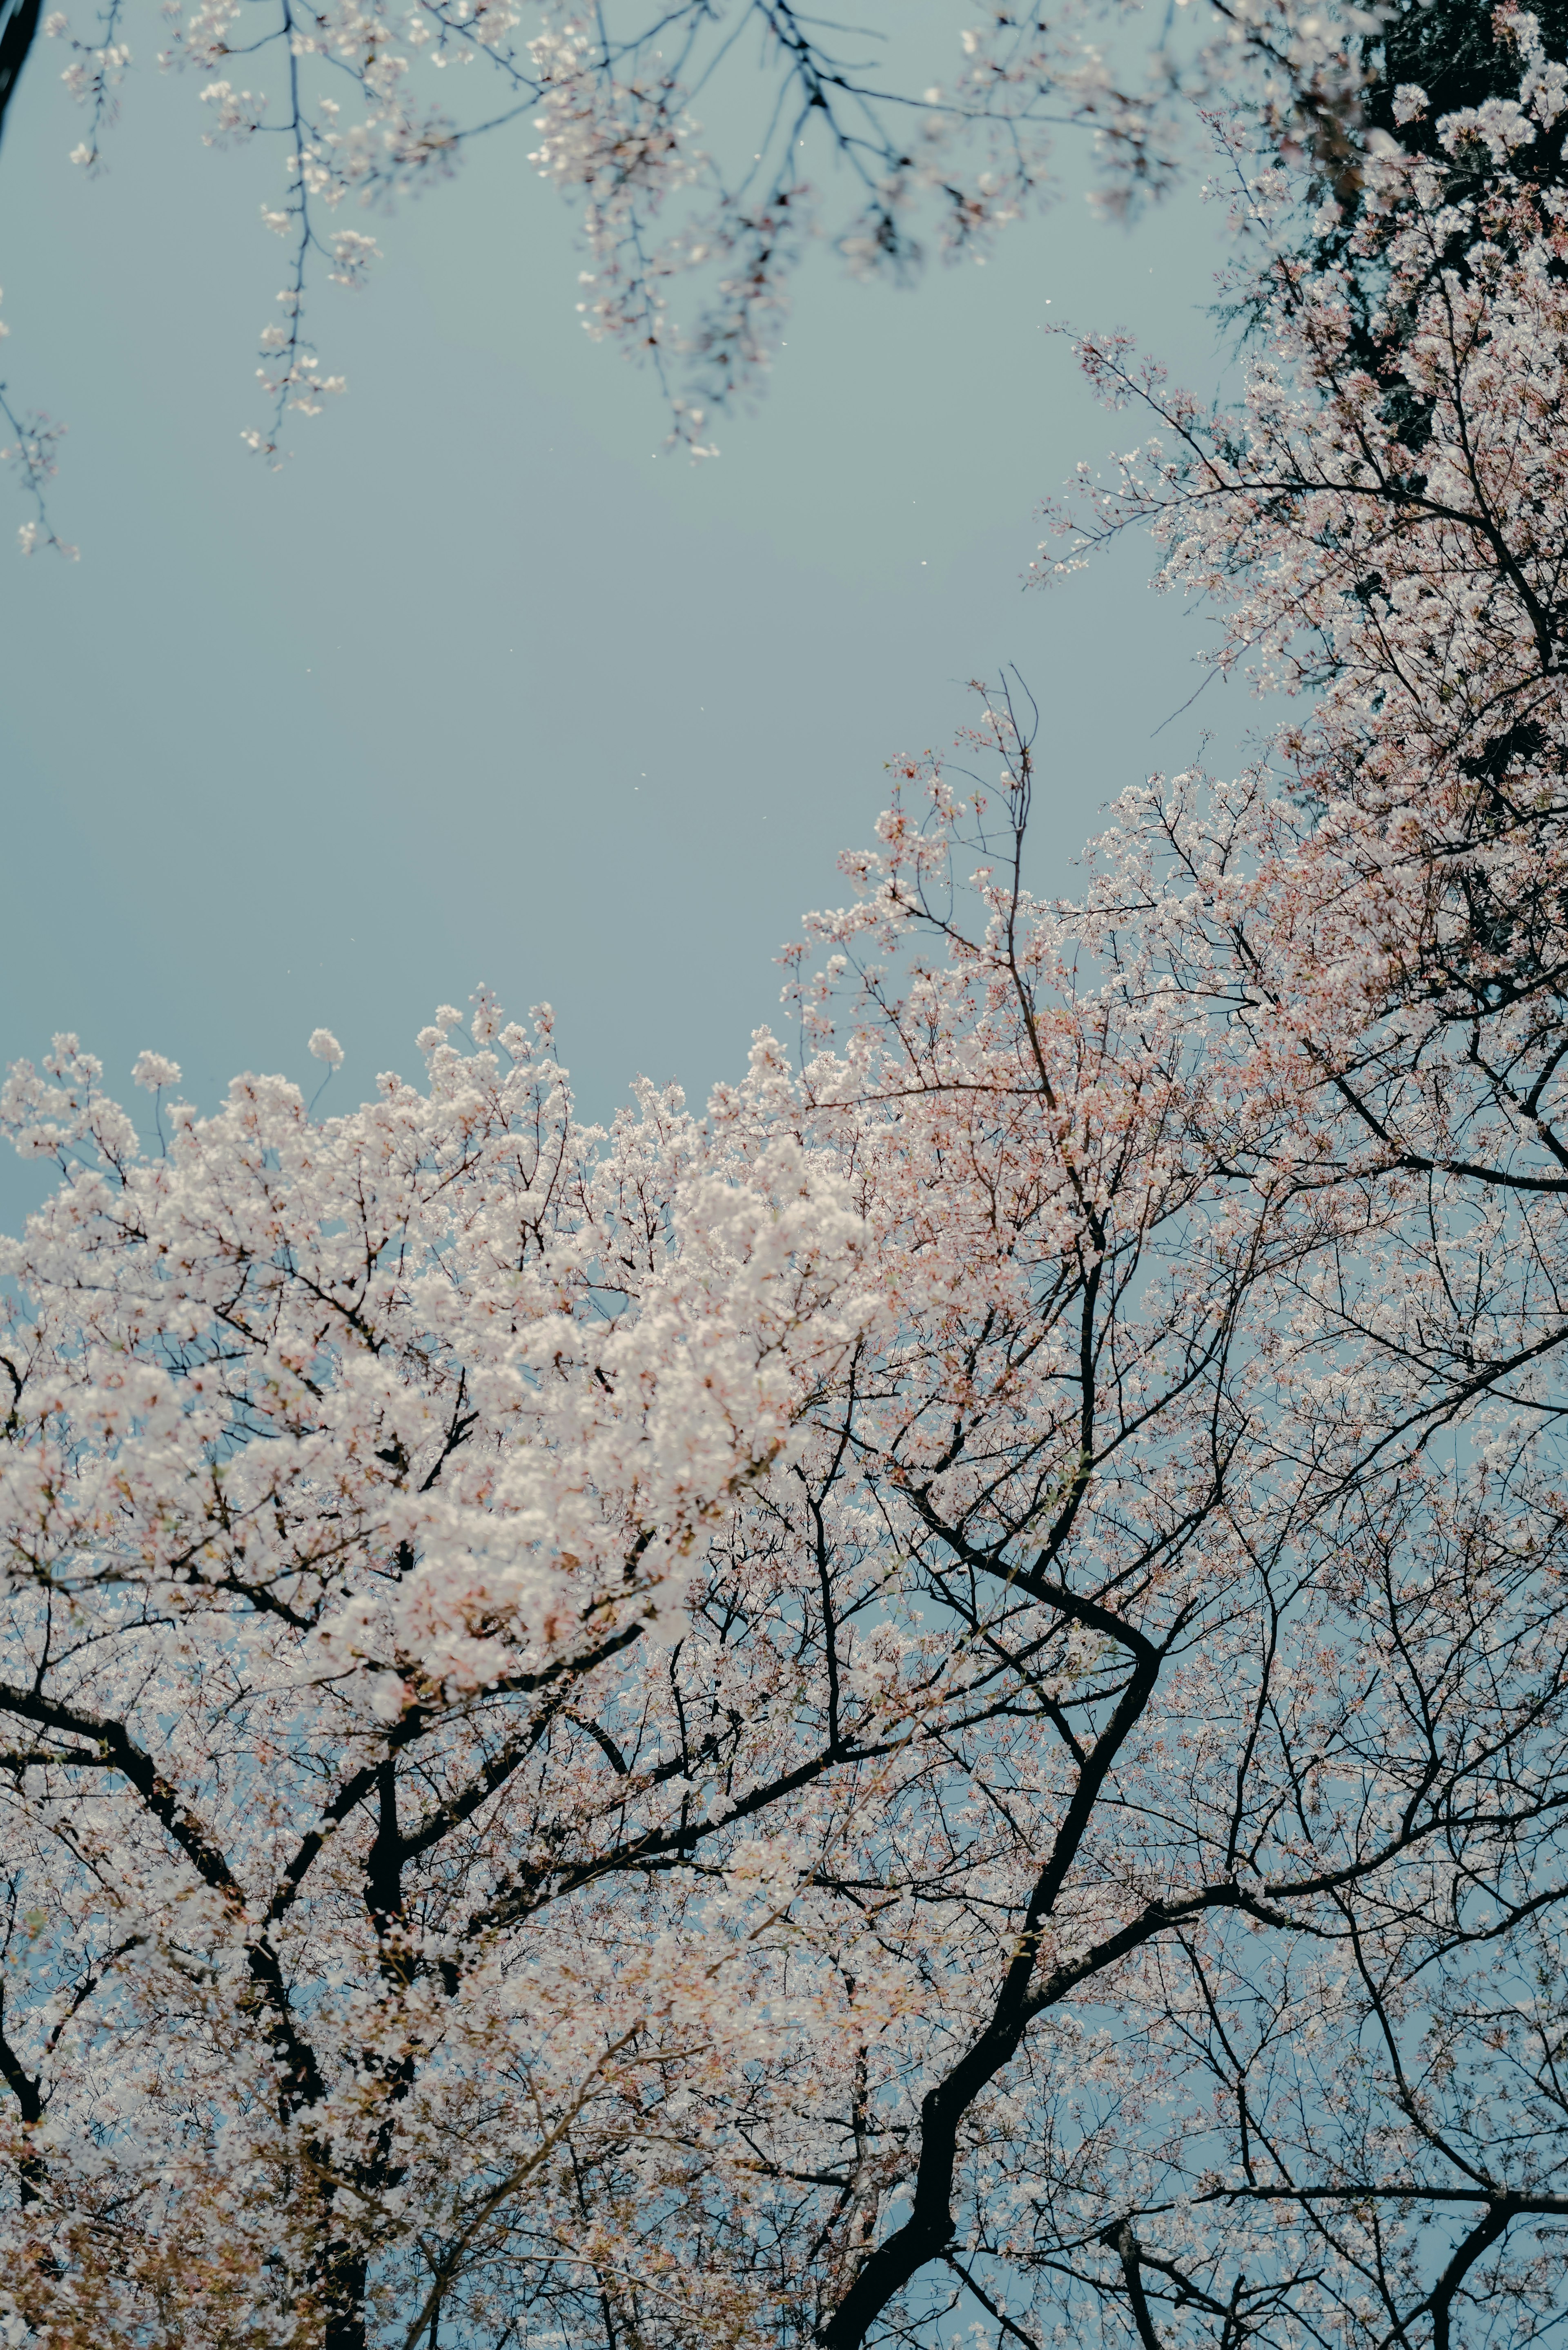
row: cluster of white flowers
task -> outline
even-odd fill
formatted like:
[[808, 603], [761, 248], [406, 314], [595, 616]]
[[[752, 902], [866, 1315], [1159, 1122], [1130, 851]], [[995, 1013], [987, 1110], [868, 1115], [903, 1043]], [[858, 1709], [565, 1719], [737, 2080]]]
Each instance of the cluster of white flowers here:
[[[1157, 432], [1067, 515], [1068, 562], [1133, 521], [1225, 616], [1219, 660], [1306, 697], [1241, 777], [1156, 776], [1122, 796], [1077, 903], [1041, 904], [1025, 886], [1033, 728], [1004, 682], [961, 746], [989, 781], [903, 757], [873, 845], [843, 859], [854, 894], [787, 953], [799, 1061], [767, 1030], [701, 1119], [647, 1083], [607, 1131], [578, 1121], [545, 1006], [516, 1024], [483, 986], [419, 1032], [423, 1077], [318, 1118], [344, 1048], [316, 1028], [317, 1091], [247, 1074], [204, 1116], [165, 1055], [138, 1056], [149, 1138], [72, 1033], [0, 1090], [0, 1127], [58, 1180], [0, 1261], [0, 2108], [5, 2325], [57, 2350], [131, 2350], [153, 2335], [255, 2350], [543, 2335], [670, 2350], [951, 2336], [960, 2291], [1022, 2337], [1384, 2350], [1501, 2306], [1535, 2339], [1561, 2315], [1567, 1983], [1568, 1505], [1560, 1389], [1568, 1276], [1567, 213], [1552, 146], [1568, 92], [1528, 16], [1504, 12], [1519, 90], [1443, 116], [1404, 83], [1395, 110], [1428, 145], [1366, 147], [1317, 211], [1318, 257], [1276, 253], [1250, 287], [1269, 335], [1237, 414], [1212, 421], [1116, 338], [1085, 348], [1092, 379]], [[674, 80], [623, 73], [607, 105], [592, 34], [563, 19], [528, 63], [550, 172], [587, 193], [618, 256], [691, 155]], [[1290, 66], [1269, 138], [1327, 131], [1341, 51], [1319, 24], [1251, 15]], [[370, 10], [301, 19], [299, 52], [351, 60], [391, 122], [407, 62]], [[371, 151], [332, 128], [308, 151], [276, 224], [302, 244]], [[968, 47], [1027, 128], [1043, 33], [1001, 6]], [[771, 298], [751, 237], [784, 234], [767, 203], [718, 209], [713, 247], [744, 318]], [[330, 390], [302, 344], [298, 281], [267, 341], [280, 398]], [[420, 18], [449, 61], [504, 22], [452, 4]], [[1292, 191], [1269, 162], [1255, 211], [1270, 230]], [[873, 212], [896, 249], [903, 194], [880, 182]], [[370, 242], [341, 232], [332, 255], [353, 278]]]

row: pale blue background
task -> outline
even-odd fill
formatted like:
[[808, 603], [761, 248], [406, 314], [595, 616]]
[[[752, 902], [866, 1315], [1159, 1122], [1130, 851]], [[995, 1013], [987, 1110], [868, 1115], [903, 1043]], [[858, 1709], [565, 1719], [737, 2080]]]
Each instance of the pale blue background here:
[[[775, 952], [805, 908], [838, 899], [836, 852], [868, 837], [893, 752], [947, 741], [966, 717], [965, 678], [1016, 661], [1043, 702], [1042, 877], [1064, 880], [1101, 803], [1149, 769], [1189, 759], [1207, 726], [1228, 755], [1257, 715], [1240, 688], [1219, 688], [1151, 740], [1193, 688], [1200, 621], [1148, 590], [1149, 549], [1137, 546], [1048, 594], [1023, 592], [1039, 496], [1138, 429], [1094, 407], [1046, 320], [1132, 327], [1206, 393], [1220, 380], [1220, 337], [1205, 315], [1220, 224], [1191, 197], [1128, 234], [1091, 220], [1080, 190], [1005, 240], [989, 268], [934, 272], [913, 295], [850, 285], [826, 253], [812, 266], [763, 411], [722, 430], [723, 457], [699, 470], [664, 455], [658, 390], [579, 329], [571, 220], [525, 163], [526, 132], [479, 154], [455, 182], [378, 229], [389, 263], [365, 295], [327, 294], [316, 317], [322, 359], [349, 376], [349, 396], [293, 431], [294, 461], [275, 476], [245, 453], [255, 333], [272, 311], [282, 252], [256, 223], [275, 158], [204, 151], [195, 79], [134, 74], [105, 177], [90, 183], [65, 161], [81, 124], [47, 47], [31, 63], [0, 161], [0, 265], [11, 392], [69, 420], [54, 505], [80, 565], [0, 552], [5, 858], [0, 1055], [37, 1054], [55, 1027], [78, 1028], [121, 1089], [143, 1045], [173, 1054], [203, 1103], [243, 1066], [316, 1076], [304, 1040], [324, 1022], [348, 1049], [327, 1101], [358, 1098], [380, 1067], [418, 1068], [410, 1037], [434, 1003], [487, 980], [513, 1010], [548, 997], [587, 1109], [605, 1114], [639, 1070], [703, 1094], [776, 1010]], [[26, 510], [0, 487], [5, 542]], [[31, 1188], [5, 1167], [6, 1216]]]

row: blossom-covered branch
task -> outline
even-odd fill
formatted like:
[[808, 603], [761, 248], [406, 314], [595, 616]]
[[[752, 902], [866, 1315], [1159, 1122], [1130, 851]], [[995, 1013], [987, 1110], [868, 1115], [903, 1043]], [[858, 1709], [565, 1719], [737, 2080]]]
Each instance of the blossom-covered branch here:
[[[932, 246], [949, 258], [983, 253], [996, 232], [1054, 192], [1054, 143], [1064, 130], [1091, 134], [1102, 200], [1117, 211], [1173, 183], [1189, 111], [1220, 89], [1281, 138], [1355, 152], [1368, 16], [1274, 0], [1241, 8], [1210, 0], [1180, 18], [1119, 0], [1066, 0], [1058, 7], [957, 9], [935, 53], [917, 57], [900, 10], [881, 7], [867, 25], [844, 27], [778, 0], [575, 8], [567, 0], [172, 0], [161, 10], [161, 64], [198, 74], [210, 146], [270, 142], [283, 163], [278, 197], [262, 213], [290, 255], [277, 317], [260, 337], [265, 418], [245, 430], [247, 444], [276, 463], [288, 411], [315, 413], [344, 383], [319, 360], [306, 314], [320, 277], [357, 287], [379, 255], [375, 236], [341, 224], [348, 208], [386, 210], [452, 174], [472, 142], [509, 130], [527, 139], [527, 162], [578, 208], [588, 261], [578, 306], [587, 329], [651, 366], [666, 392], [673, 444], [710, 454], [714, 414], [759, 390], [784, 319], [794, 272], [813, 243], [825, 238], [857, 275], [909, 277]], [[118, 111], [137, 33], [134, 0], [107, 0], [97, 23], [81, 32], [57, 9], [40, 28], [67, 50], [63, 80], [90, 119], [74, 160], [94, 170]], [[13, 78], [34, 38], [37, 12], [19, 7], [5, 20]]]

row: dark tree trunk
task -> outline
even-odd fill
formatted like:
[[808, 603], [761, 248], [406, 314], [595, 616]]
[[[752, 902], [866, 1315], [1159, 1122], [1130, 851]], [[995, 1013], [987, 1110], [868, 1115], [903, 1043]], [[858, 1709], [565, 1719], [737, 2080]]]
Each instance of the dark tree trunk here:
[[366, 2321], [367, 2260], [364, 2254], [334, 2248], [329, 2258], [324, 2302], [323, 2350], [366, 2350], [367, 2336]]
[[5, 112], [36, 33], [40, 12], [40, 0], [0, 0], [0, 133], [3, 133]]

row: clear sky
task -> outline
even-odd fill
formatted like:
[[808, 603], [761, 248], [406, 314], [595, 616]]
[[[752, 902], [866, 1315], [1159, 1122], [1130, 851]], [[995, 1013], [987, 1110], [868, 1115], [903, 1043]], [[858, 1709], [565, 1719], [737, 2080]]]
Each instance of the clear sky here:
[[1193, 689], [1200, 621], [1148, 590], [1149, 550], [1138, 546], [1048, 593], [1023, 592], [1039, 497], [1137, 429], [1095, 408], [1046, 322], [1129, 326], [1201, 391], [1219, 380], [1219, 338], [1206, 317], [1219, 224], [1190, 198], [1128, 233], [1096, 224], [1079, 192], [1006, 239], [988, 268], [936, 271], [912, 294], [848, 285], [827, 253], [810, 268], [764, 407], [722, 430], [723, 456], [697, 469], [664, 454], [657, 387], [580, 333], [570, 218], [526, 164], [526, 133], [479, 153], [457, 180], [378, 229], [389, 261], [368, 292], [322, 302], [317, 346], [349, 395], [292, 432], [293, 461], [275, 475], [245, 453], [256, 331], [271, 313], [282, 252], [256, 223], [275, 158], [208, 152], [193, 80], [133, 73], [105, 176], [88, 182], [65, 159], [80, 124], [47, 46], [31, 61], [0, 159], [0, 266], [11, 394], [69, 421], [54, 504], [80, 564], [0, 554], [5, 873], [0, 1053], [37, 1055], [56, 1027], [78, 1028], [121, 1089], [140, 1046], [173, 1054], [203, 1104], [244, 1066], [314, 1076], [304, 1041], [323, 1022], [348, 1050], [328, 1100], [358, 1098], [380, 1067], [418, 1068], [410, 1036], [433, 1004], [489, 981], [511, 1010], [549, 998], [587, 1108], [603, 1115], [639, 1070], [703, 1094], [776, 1009], [775, 952], [806, 907], [836, 899], [836, 852], [868, 836], [892, 753], [945, 742], [966, 717], [965, 678], [1015, 661], [1043, 704], [1042, 870], [1064, 881], [1101, 804], [1152, 768], [1190, 759], [1206, 727], [1227, 754], [1256, 716], [1240, 689], [1217, 687], [1152, 739]]

